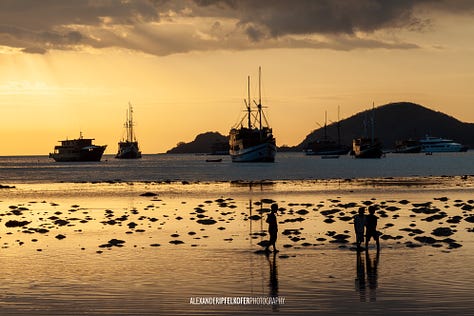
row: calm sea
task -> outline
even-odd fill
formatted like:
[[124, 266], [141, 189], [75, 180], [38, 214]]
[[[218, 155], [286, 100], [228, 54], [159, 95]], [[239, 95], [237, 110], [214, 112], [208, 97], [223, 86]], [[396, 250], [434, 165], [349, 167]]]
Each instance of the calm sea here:
[[[105, 155], [101, 162], [57, 163], [45, 156], [30, 156], [0, 157], [0, 180], [1, 184], [16, 183], [94, 182], [101, 181], [205, 181], [262, 180], [301, 180], [362, 178], [470, 175], [474, 174], [474, 150], [463, 153], [442, 153], [430, 155], [418, 154], [388, 154], [382, 159], [355, 159], [350, 156], [342, 156], [337, 159], [324, 159], [314, 156], [307, 156], [302, 153], [278, 153], [275, 163], [232, 163], [229, 156], [184, 155], [171, 155], [167, 154], [147, 155], [138, 160], [119, 160], [110, 155]], [[206, 159], [215, 159], [222, 158], [222, 162], [206, 162]]]
[[[347, 156], [336, 159], [323, 159], [298, 153], [278, 153], [276, 163], [232, 163], [229, 156], [181, 155], [145, 155], [141, 160], [118, 160], [109, 155], [97, 163], [57, 163], [45, 156], [0, 157], [0, 184], [16, 186], [0, 190], [0, 276], [0, 315], [355, 315], [473, 315], [474, 229], [470, 215], [474, 216], [474, 182], [472, 176], [462, 180], [459, 176], [474, 175], [474, 151], [465, 153], [387, 155], [381, 159], [360, 160]], [[367, 202], [382, 206], [378, 228], [390, 238], [382, 240], [380, 257], [372, 247], [368, 256], [359, 256], [350, 248], [354, 239], [350, 215]], [[263, 208], [269, 207], [265, 200], [278, 202], [283, 211], [279, 213], [278, 255], [256, 254], [267, 228]], [[191, 299], [212, 297], [285, 297], [285, 304], [265, 305], [192, 304]], [[231, 180], [276, 180], [270, 185], [232, 185]], [[453, 229], [448, 239], [431, 234], [438, 227]], [[333, 242], [334, 234], [348, 234], [347, 245]], [[418, 240], [422, 236], [436, 238], [435, 244]], [[19, 221], [27, 222], [23, 227], [8, 225]], [[106, 245], [113, 240], [123, 241], [119, 246]], [[154, 197], [141, 196], [145, 192], [157, 193]], [[205, 162], [209, 159], [222, 158], [222, 162]], [[450, 241], [458, 242], [458, 248], [452, 249]], [[361, 179], [348, 182], [340, 179]], [[202, 223], [201, 218], [214, 221]], [[193, 182], [184, 186], [180, 181]], [[173, 183], [155, 183], [169, 180]]]

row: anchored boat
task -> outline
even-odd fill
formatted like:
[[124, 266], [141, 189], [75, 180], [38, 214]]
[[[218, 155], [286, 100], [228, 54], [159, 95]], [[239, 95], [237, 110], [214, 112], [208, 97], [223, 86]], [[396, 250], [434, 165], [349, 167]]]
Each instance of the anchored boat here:
[[[259, 66], [259, 99], [257, 104], [255, 101], [256, 109], [252, 107], [250, 99], [250, 77], [248, 77], [248, 99], [244, 101], [246, 108], [246, 113], [237, 126], [230, 130], [229, 139], [230, 148], [229, 153], [233, 162], [274, 162], [276, 153], [276, 141], [263, 111], [263, 107], [261, 103], [261, 69]], [[247, 126], [243, 125], [246, 120]]]
[[[371, 137], [364, 136], [359, 138], [353, 139], [353, 151], [355, 158], [381, 158], [383, 154], [382, 148], [382, 144], [374, 135], [375, 124], [374, 111], [374, 104], [373, 107], [370, 121], [371, 125]], [[364, 123], [365, 130], [365, 134], [367, 135], [367, 120], [365, 120]]]
[[133, 118], [133, 109], [131, 104], [129, 102], [129, 108], [126, 115], [126, 121], [124, 125], [126, 133], [126, 138], [118, 143], [118, 152], [115, 158], [122, 159], [137, 159], [142, 157], [141, 153], [139, 149], [138, 143], [134, 134], [133, 125], [134, 127]]
[[81, 131], [79, 139], [67, 140], [62, 140], [60, 145], [54, 147], [54, 152], [49, 154], [49, 157], [54, 159], [57, 162], [63, 162], [86, 161], [100, 161], [103, 154], [107, 146], [107, 145], [98, 146], [91, 143], [94, 139], [83, 138]]

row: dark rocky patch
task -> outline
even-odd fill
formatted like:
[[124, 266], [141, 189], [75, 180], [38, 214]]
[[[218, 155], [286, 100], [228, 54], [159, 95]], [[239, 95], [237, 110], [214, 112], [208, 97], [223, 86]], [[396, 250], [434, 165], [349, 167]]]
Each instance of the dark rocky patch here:
[[215, 224], [218, 222], [212, 219], [199, 219], [201, 220], [197, 220], [196, 222], [203, 225], [210, 225]]
[[180, 240], [171, 240], [169, 243], [177, 245], [180, 244], [184, 244], [184, 242]]
[[417, 236], [413, 238], [415, 239], [415, 240], [422, 243], [433, 244], [439, 241], [431, 237], [427, 236]]
[[441, 227], [434, 229], [432, 233], [430, 234], [437, 236], [449, 236], [453, 234], [454, 233], [452, 229], [448, 227]]
[[340, 209], [334, 209], [330, 210], [324, 210], [320, 212], [322, 215], [326, 216], [334, 214], [340, 212]]
[[460, 223], [461, 219], [462, 221], [462, 216], [454, 216], [445, 221], [448, 223], [456, 224]]
[[352, 217], [348, 216], [343, 216], [338, 218], [342, 221], [348, 221], [352, 220]]
[[309, 213], [310, 212], [304, 209], [302, 209], [295, 212], [300, 215], [305, 215]]
[[67, 237], [61, 234], [57, 234], [59, 235], [55, 236], [56, 239], [61, 240]]
[[431, 222], [435, 220], [439, 220], [444, 218], [447, 217], [447, 214], [443, 212], [443, 213], [433, 215], [426, 218], [422, 219], [421, 220], [429, 222]]
[[151, 192], [147, 192], [140, 194], [140, 196], [149, 197], [153, 197], [158, 196], [158, 194]]
[[298, 235], [302, 233], [298, 230], [300, 229], [286, 229], [281, 233], [284, 235], [293, 235], [291, 234]]
[[5, 223], [6, 228], [7, 227], [22, 227], [27, 225], [31, 222], [27, 221], [24, 221], [10, 220]]

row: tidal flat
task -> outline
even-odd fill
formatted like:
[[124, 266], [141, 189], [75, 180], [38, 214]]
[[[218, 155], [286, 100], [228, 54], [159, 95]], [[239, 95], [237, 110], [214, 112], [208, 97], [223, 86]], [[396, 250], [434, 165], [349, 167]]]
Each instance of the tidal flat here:
[[[129, 182], [14, 184], [0, 190], [0, 236], [2, 264], [0, 268], [4, 281], [0, 287], [0, 314], [67, 315], [157, 315], [270, 314], [277, 311], [283, 314], [423, 314], [470, 313], [472, 308], [474, 249], [474, 178], [468, 177], [422, 177], [315, 181], [199, 182]], [[381, 251], [377, 254], [373, 241], [366, 252], [355, 252], [352, 218], [359, 207], [377, 205], [378, 229], [381, 233]], [[281, 297], [285, 300], [279, 304], [191, 304], [193, 297]], [[271, 203], [278, 203], [278, 253], [261, 254], [262, 246], [268, 238], [265, 220]]]

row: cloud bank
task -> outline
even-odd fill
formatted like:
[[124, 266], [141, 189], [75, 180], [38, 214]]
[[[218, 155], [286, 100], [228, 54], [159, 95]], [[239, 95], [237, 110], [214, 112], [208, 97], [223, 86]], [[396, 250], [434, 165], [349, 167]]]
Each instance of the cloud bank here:
[[416, 43], [405, 42], [402, 38], [383, 36], [384, 31], [401, 29], [418, 32], [430, 28], [434, 23], [430, 18], [430, 12], [474, 15], [474, 1], [460, 0], [455, 2], [439, 0], [268, 0], [118, 0], [81, 1], [47, 0], [1, 0], [0, 5], [0, 46], [15, 48], [25, 53], [44, 54], [51, 50], [80, 50], [88, 48], [100, 48], [118, 47], [160, 56], [193, 51], [262, 49], [273, 48], [305, 48], [347, 50], [362, 48], [409, 49], [418, 47]]

